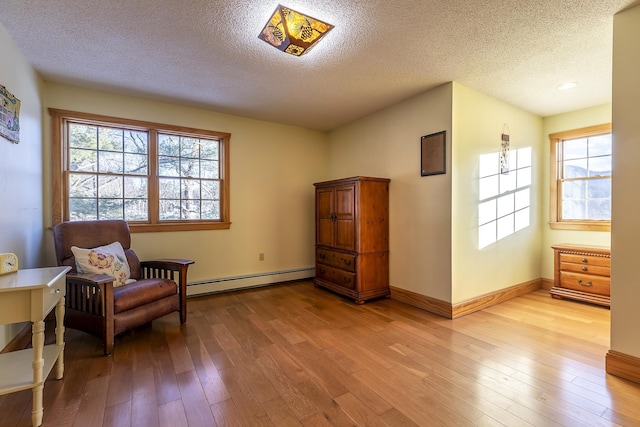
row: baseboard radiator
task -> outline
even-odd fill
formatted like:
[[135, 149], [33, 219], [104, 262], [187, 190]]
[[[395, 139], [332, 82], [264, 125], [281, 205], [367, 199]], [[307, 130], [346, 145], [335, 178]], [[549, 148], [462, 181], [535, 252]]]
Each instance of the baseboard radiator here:
[[260, 273], [247, 275], [212, 279], [196, 282], [190, 282], [187, 287], [187, 296], [197, 296], [229, 291], [245, 289], [266, 286], [277, 283], [313, 278], [315, 275], [315, 267], [280, 271]]

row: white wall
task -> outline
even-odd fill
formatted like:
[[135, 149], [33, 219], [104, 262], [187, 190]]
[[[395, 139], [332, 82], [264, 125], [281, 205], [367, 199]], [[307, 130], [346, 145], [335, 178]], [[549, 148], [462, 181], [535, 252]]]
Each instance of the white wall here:
[[[457, 83], [449, 83], [426, 93], [378, 112], [330, 132], [329, 178], [338, 178], [356, 175], [370, 175], [390, 178], [390, 267], [391, 285], [446, 302], [456, 303], [511, 286], [540, 278], [540, 250], [541, 240], [540, 209], [541, 189], [539, 168], [542, 134], [541, 118], [467, 88]], [[478, 250], [478, 159], [481, 154], [498, 151], [500, 147], [500, 137], [505, 123], [509, 124], [513, 148], [532, 147], [533, 153], [530, 226], [482, 250]], [[446, 175], [420, 176], [420, 136], [447, 130], [447, 171]]]
[[[541, 239], [540, 202], [543, 191], [540, 176], [542, 121], [540, 117], [524, 111], [454, 82], [453, 97], [452, 214], [452, 303], [457, 303], [512, 286], [540, 278], [540, 251]], [[511, 151], [531, 146], [532, 156], [529, 226], [480, 249], [478, 235], [479, 175], [479, 156], [499, 152], [501, 147], [501, 136], [503, 132], [509, 132]]]
[[[452, 84], [447, 84], [433, 90], [380, 111], [332, 131], [329, 136], [330, 145], [328, 178], [335, 179], [358, 175], [390, 178], [390, 285], [445, 301], [451, 301], [451, 114]], [[420, 137], [443, 130], [447, 131], [447, 174], [422, 177], [420, 167]]]
[[[315, 216], [313, 183], [326, 179], [327, 139], [326, 133], [290, 126], [286, 126], [203, 110], [55, 84], [46, 84], [47, 107], [212, 130], [230, 133], [231, 228], [227, 230], [151, 233], [134, 233], [132, 245], [142, 259], [165, 257], [189, 258], [197, 262], [189, 269], [189, 282], [205, 282], [217, 279], [301, 269], [314, 267]], [[48, 162], [46, 175], [46, 221], [51, 222], [50, 166]], [[47, 113], [45, 117], [46, 126], [45, 151], [50, 152], [50, 120]], [[227, 289], [229, 282], [222, 282], [207, 291]], [[50, 244], [48, 263], [54, 263], [52, 242]], [[265, 261], [259, 261], [258, 253], [265, 253]]]
[[640, 50], [637, 45], [640, 38], [640, 5], [614, 15], [613, 77], [613, 102], [612, 121], [614, 142], [612, 188], [612, 218], [611, 241], [612, 259], [611, 282], [611, 349], [631, 356], [640, 357], [640, 339], [638, 339], [638, 328], [640, 324], [640, 285], [638, 281], [638, 247], [640, 240], [640, 198], [637, 193], [640, 182], [640, 86], [637, 81], [640, 74]]
[[[0, 253], [13, 252], [18, 256], [20, 268], [33, 268], [41, 265], [43, 256], [42, 236], [43, 232], [42, 119], [42, 106], [41, 81], [31, 66], [9, 36], [4, 27], [0, 25], [0, 84], [21, 101], [20, 118], [20, 143], [16, 145], [0, 136], [0, 196], [2, 208], [0, 212]], [[20, 325], [6, 326], [0, 325], [0, 350], [4, 347], [18, 329]]]
[[543, 232], [542, 245], [542, 278], [553, 280], [554, 266], [552, 245], [565, 243], [598, 246], [610, 246], [610, 232], [600, 231], [552, 230], [548, 224], [550, 216], [549, 212], [550, 208], [549, 188], [551, 179], [549, 167], [550, 157], [550, 146], [549, 135], [555, 133], [604, 124], [611, 123], [611, 113], [612, 105], [610, 103], [557, 115], [547, 117], [543, 119], [543, 132], [541, 166], [543, 196], [541, 200]]

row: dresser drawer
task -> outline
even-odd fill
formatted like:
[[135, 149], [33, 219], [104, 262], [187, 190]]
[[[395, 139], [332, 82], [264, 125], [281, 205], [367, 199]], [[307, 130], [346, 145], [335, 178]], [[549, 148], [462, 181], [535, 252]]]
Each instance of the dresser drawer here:
[[560, 274], [560, 287], [604, 295], [610, 295], [610, 278], [608, 277], [599, 276], [576, 273], [562, 271]]
[[572, 263], [584, 265], [599, 266], [610, 267], [610, 261], [611, 261], [609, 257], [601, 257], [589, 255], [570, 254], [566, 253], [560, 253], [560, 263]]
[[318, 248], [316, 262], [322, 264], [324, 264], [346, 270], [350, 272], [356, 272], [356, 256], [350, 254]]
[[66, 278], [67, 277], [63, 276], [53, 283], [48, 287], [44, 289], [43, 304], [45, 314], [55, 307], [59, 299], [65, 296], [66, 286]]
[[316, 268], [316, 277], [333, 283], [342, 287], [349, 289], [355, 289], [356, 285], [356, 275], [352, 273], [345, 271], [341, 269], [331, 267], [323, 265], [318, 265]]
[[572, 272], [576, 273], [593, 275], [604, 276], [610, 277], [610, 266], [605, 266], [590, 264], [578, 264], [566, 262], [561, 262], [560, 267], [561, 271]]

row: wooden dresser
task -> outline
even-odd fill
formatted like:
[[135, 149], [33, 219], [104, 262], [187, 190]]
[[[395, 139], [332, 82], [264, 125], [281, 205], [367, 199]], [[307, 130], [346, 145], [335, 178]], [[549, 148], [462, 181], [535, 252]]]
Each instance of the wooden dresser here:
[[372, 298], [390, 295], [389, 280], [389, 179], [357, 176], [350, 178], [315, 183], [316, 217], [316, 274], [314, 284], [352, 298], [359, 305]]
[[564, 244], [552, 246], [554, 250], [554, 285], [549, 293], [555, 298], [567, 298], [610, 307], [610, 249], [604, 247], [580, 246]]

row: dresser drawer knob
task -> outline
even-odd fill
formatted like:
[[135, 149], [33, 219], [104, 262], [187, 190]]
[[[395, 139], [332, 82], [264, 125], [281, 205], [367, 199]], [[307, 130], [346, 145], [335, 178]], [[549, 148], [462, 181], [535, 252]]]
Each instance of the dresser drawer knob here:
[[342, 262], [346, 265], [351, 265], [351, 260], [346, 259], [342, 259]]
[[585, 263], [589, 262], [588, 261], [588, 259], [586, 258], [582, 258], [582, 262]]
[[325, 259], [326, 257], [327, 256], [323, 253], [321, 253], [317, 256], [321, 259]]
[[585, 266], [583, 266], [582, 269], [582, 271], [586, 271], [589, 269]]
[[61, 290], [60, 288], [56, 288], [55, 291], [56, 294], [58, 294], [62, 291]]
[[584, 283], [582, 279], [578, 279], [578, 283], [583, 286], [592, 286], [592, 282], [590, 279], [588, 282]]

